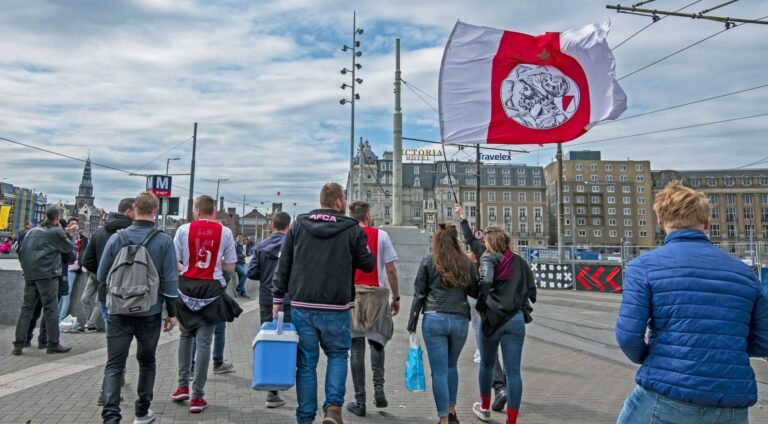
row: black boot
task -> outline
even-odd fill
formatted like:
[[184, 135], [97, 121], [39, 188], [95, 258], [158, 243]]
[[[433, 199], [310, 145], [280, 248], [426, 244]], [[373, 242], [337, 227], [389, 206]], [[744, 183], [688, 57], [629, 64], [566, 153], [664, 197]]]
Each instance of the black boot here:
[[365, 417], [366, 415], [366, 407], [364, 403], [359, 403], [356, 401], [352, 401], [347, 403], [347, 409], [352, 413], [360, 417]]
[[384, 408], [388, 407], [388, 402], [386, 396], [384, 392], [383, 387], [374, 387], [374, 405], [378, 408]]
[[46, 352], [47, 354], [66, 353], [70, 351], [72, 347], [67, 347], [60, 344], [56, 344], [58, 345], [48, 347]]
[[12, 351], [12, 355], [17, 356], [22, 355], [23, 351], [23, 345], [18, 344], [14, 344], [13, 350]]

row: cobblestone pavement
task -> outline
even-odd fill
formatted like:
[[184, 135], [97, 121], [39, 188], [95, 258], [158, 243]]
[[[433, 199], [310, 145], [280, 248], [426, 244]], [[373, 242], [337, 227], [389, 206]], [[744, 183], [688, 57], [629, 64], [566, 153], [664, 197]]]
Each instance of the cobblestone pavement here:
[[[619, 296], [570, 292], [543, 292], [536, 307], [534, 323], [529, 324], [523, 358], [524, 390], [520, 423], [614, 423], [623, 400], [632, 388], [635, 366], [626, 361], [613, 340], [612, 326], [618, 306]], [[21, 357], [10, 356], [13, 327], [0, 327], [0, 345], [7, 349], [0, 353], [0, 423], [100, 423], [100, 409], [96, 404], [106, 354], [104, 334], [64, 334], [62, 343], [73, 346], [72, 352], [59, 356], [47, 355], [35, 348], [26, 349]], [[236, 365], [236, 373], [210, 376], [206, 389], [209, 406], [202, 414], [191, 415], [186, 405], [173, 403], [169, 397], [176, 385], [178, 332], [162, 335], [158, 349], [158, 372], [152, 409], [157, 413], [158, 423], [293, 423], [296, 401], [294, 389], [285, 393], [287, 406], [269, 411], [264, 407], [265, 393], [250, 390], [251, 343], [258, 326], [258, 303], [254, 300], [243, 304], [246, 313], [228, 328], [225, 356]], [[345, 413], [345, 423], [433, 423], [437, 421], [429, 376], [426, 393], [410, 393], [403, 388], [403, 370], [408, 340], [405, 328], [411, 298], [403, 297], [402, 314], [396, 317], [396, 335], [387, 348], [387, 392], [391, 406], [386, 409], [375, 409], [369, 400], [368, 418], [358, 418]], [[471, 332], [461, 357], [458, 414], [462, 422], [479, 422], [471, 413], [471, 404], [477, 399], [476, 364], [471, 360], [476, 346]], [[130, 356], [128, 368], [128, 381], [123, 393], [126, 399], [122, 404], [125, 422], [132, 422], [137, 368], [135, 357]], [[766, 385], [761, 384], [761, 401], [750, 412], [751, 422], [768, 422], [768, 413], [765, 409]], [[768, 375], [768, 364], [756, 359], [753, 364], [763, 383]], [[504, 423], [504, 415], [494, 414], [491, 422]], [[347, 400], [353, 398], [353, 390], [348, 378]], [[320, 360], [319, 381], [323, 381], [324, 361]]]

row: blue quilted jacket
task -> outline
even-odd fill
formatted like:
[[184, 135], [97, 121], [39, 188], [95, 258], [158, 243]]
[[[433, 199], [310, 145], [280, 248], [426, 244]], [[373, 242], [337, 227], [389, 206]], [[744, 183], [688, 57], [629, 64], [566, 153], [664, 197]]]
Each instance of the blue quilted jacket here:
[[[623, 298], [615, 329], [618, 344], [629, 359], [641, 365], [636, 375], [636, 384], [672, 399], [699, 405], [732, 408], [744, 408], [755, 404], [757, 400], [755, 376], [749, 360], [749, 356], [768, 357], [768, 291], [762, 289], [753, 271], [743, 263], [712, 245], [704, 232], [696, 230], [679, 230], [667, 235], [664, 246], [640, 256], [629, 264], [625, 276]], [[648, 343], [644, 340], [647, 327], [649, 331]]]

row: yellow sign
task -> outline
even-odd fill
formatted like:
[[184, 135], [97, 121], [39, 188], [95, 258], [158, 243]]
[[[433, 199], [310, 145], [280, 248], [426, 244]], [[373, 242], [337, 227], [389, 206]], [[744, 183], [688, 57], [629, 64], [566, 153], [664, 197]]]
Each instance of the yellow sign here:
[[7, 206], [0, 206], [0, 230], [4, 230], [4, 229], [8, 228], [9, 214], [10, 216], [11, 207], [6, 205]]

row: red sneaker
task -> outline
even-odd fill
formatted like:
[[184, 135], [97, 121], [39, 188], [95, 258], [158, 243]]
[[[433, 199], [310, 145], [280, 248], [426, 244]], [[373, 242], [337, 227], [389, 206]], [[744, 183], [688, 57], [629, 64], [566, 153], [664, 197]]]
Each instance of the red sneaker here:
[[193, 413], [199, 413], [203, 411], [208, 405], [208, 403], [202, 398], [193, 397], [190, 401], [190, 412]]
[[182, 401], [190, 399], [189, 391], [189, 387], [187, 386], [181, 386], [177, 388], [177, 390], [171, 395], [171, 399], [175, 401]]

